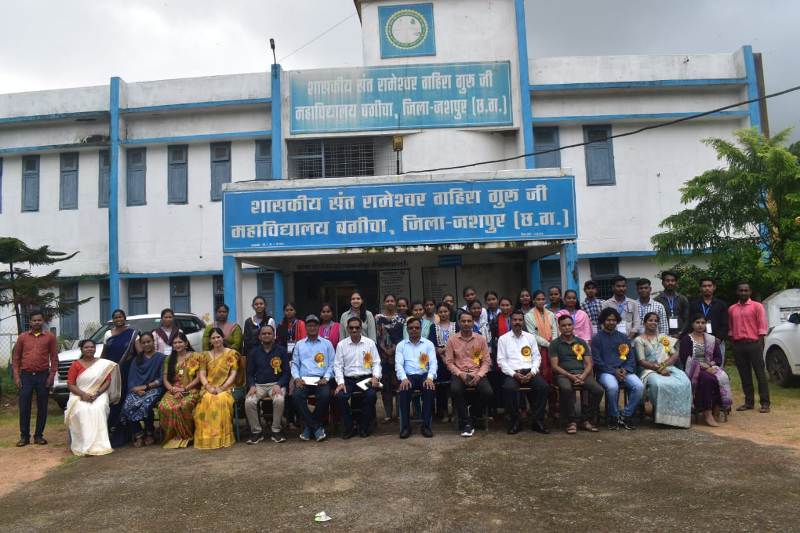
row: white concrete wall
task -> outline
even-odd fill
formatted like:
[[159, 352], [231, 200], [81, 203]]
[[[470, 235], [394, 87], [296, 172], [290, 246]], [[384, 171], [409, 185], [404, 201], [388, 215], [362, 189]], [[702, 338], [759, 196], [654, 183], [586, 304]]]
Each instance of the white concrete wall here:
[[745, 77], [745, 68], [741, 50], [726, 54], [631, 55], [611, 56], [576, 56], [530, 59], [530, 80], [532, 84], [553, 84], [576, 83], [632, 81], [647, 81], [672, 79], [741, 78]]
[[83, 112], [108, 110], [109, 104], [109, 85], [98, 86], [4, 94], [0, 94], [0, 118], [54, 114], [68, 112]]
[[84, 142], [87, 137], [98, 135], [108, 137], [108, 122], [100, 119], [96, 122], [61, 122], [49, 124], [43, 128], [41, 124], [37, 125], [28, 124], [12, 127], [0, 128], [0, 148], [15, 148], [49, 146], [63, 144], [76, 144]]
[[141, 107], [181, 103], [262, 98], [270, 97], [271, 90], [269, 74], [265, 72], [255, 73], [188, 78], [126, 83], [126, 107]]
[[222, 110], [198, 112], [185, 112], [174, 114], [151, 116], [140, 114], [127, 115], [125, 133], [127, 139], [135, 139], [193, 135], [271, 130], [271, 114], [266, 105], [257, 109]]

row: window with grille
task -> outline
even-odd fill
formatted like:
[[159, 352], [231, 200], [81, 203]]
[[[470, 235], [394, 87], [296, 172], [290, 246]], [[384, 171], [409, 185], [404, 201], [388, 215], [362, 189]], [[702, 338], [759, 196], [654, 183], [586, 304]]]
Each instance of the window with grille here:
[[224, 302], [224, 285], [223, 276], [219, 275], [215, 275], [213, 278], [213, 311], [215, 312], [218, 306], [222, 305]]
[[99, 173], [98, 177], [99, 181], [98, 186], [98, 207], [103, 208], [108, 207], [110, 194], [110, 156], [108, 150], [101, 150], [99, 153]]
[[268, 180], [273, 178], [272, 169], [271, 140], [255, 140], [255, 176], [256, 180]]
[[322, 139], [288, 142], [289, 172], [291, 178], [324, 178], [370, 176], [389, 174], [395, 174], [394, 159], [390, 137], [361, 137], [355, 138]]
[[176, 312], [190, 312], [191, 303], [190, 296], [190, 277], [172, 277], [170, 280], [170, 307]]
[[[60, 316], [60, 334], [69, 339], [79, 339], [79, 309], [77, 306], [71, 313], [65, 313]], [[60, 297], [63, 303], [74, 304], [78, 301], [78, 283], [65, 283], [60, 286]]]
[[136, 315], [147, 314], [148, 306], [148, 290], [147, 279], [128, 279], [128, 315]]
[[597, 297], [603, 300], [610, 299], [613, 295], [613, 288], [610, 280], [619, 273], [619, 258], [604, 258], [590, 259], [590, 268], [591, 278], [597, 286], [598, 292]]
[[99, 283], [99, 313], [101, 324], [111, 319], [110, 298], [110, 282], [107, 280], [101, 280]]

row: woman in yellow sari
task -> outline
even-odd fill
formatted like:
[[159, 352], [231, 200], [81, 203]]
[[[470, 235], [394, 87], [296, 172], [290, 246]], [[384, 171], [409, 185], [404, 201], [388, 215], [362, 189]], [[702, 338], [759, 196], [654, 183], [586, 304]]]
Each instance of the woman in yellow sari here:
[[224, 332], [219, 328], [212, 328], [209, 337], [211, 349], [205, 353], [205, 366], [200, 367], [199, 374], [203, 389], [202, 397], [194, 412], [195, 433], [194, 438], [194, 447], [198, 449], [213, 449], [232, 446], [234, 440], [232, 424], [232, 415], [234, 399], [230, 390], [235, 382], [238, 367], [239, 355], [236, 351], [224, 347]]
[[206, 365], [206, 354], [202, 352], [194, 352], [185, 334], [179, 331], [173, 340], [171, 345], [172, 351], [165, 361], [163, 368], [163, 382], [167, 391], [162, 398], [158, 406], [160, 425], [163, 435], [163, 447], [169, 449], [183, 448], [187, 447], [194, 437], [194, 424], [193, 415], [195, 407], [200, 398], [200, 385], [199, 370]]

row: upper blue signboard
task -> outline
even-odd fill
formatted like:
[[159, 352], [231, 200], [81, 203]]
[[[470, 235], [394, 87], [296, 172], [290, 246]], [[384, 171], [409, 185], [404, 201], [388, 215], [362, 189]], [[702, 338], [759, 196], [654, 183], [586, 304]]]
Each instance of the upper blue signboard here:
[[387, 58], [417, 56], [428, 56], [436, 54], [433, 12], [433, 5], [429, 3], [414, 4], [387, 6], [379, 6], [378, 11], [379, 17], [381, 58]]
[[411, 65], [296, 71], [290, 73], [291, 84], [291, 134], [334, 132], [479, 126], [499, 126], [513, 124], [509, 62], [480, 62], [430, 65]]
[[225, 253], [240, 252], [457, 243], [562, 239], [572, 239], [577, 237], [574, 177], [563, 177], [409, 182], [339, 187], [283, 188], [225, 192], [223, 196], [223, 244]]

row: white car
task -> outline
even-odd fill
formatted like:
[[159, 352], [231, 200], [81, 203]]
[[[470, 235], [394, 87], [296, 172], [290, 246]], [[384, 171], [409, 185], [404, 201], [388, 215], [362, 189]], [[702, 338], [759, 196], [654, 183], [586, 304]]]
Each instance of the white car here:
[[[80, 357], [80, 349], [76, 348], [59, 353], [59, 363], [58, 370], [50, 396], [64, 409], [69, 397], [69, 391], [67, 387], [67, 374], [72, 362]], [[193, 348], [198, 350], [202, 349], [202, 339], [205, 323], [196, 315], [188, 313], [175, 313], [174, 319], [176, 324], [187, 336]], [[129, 316], [127, 322], [129, 326], [141, 332], [148, 332], [160, 326], [160, 314], [155, 314]], [[110, 320], [89, 337], [96, 342], [97, 348], [95, 357], [100, 358], [103, 352], [104, 334], [114, 326]]]
[[765, 341], [764, 356], [767, 370], [772, 381], [783, 387], [789, 386], [795, 376], [800, 376], [800, 313], [792, 313], [786, 321], [770, 329]]

